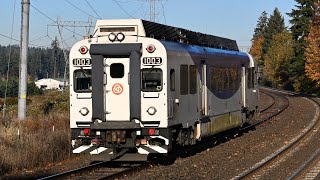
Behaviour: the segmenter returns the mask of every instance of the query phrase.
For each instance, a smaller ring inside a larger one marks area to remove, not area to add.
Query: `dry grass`
[[[50,92],[43,96],[32,97],[31,102],[28,106],[28,119],[23,121],[17,121],[12,118],[16,111],[16,105],[12,105],[9,109],[7,123],[7,127],[1,126],[0,124],[0,175],[12,171],[10,170],[18,169],[31,168],[48,164],[70,157],[70,138],[69,119],[68,106],[69,102],[67,93],[63,94],[60,92]],[[45,112],[48,104],[51,104],[48,112]]]

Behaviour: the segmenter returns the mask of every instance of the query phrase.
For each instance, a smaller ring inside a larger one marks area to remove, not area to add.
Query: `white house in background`
[[[60,80],[48,78],[49,79],[41,79],[36,81],[35,83],[38,88],[46,90],[50,89],[54,89],[61,90],[64,86],[64,84],[63,80]]]

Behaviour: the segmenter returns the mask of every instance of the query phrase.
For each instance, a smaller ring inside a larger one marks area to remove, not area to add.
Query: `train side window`
[[[110,76],[113,78],[123,78],[124,76],[124,65],[121,63],[113,63],[112,65],[111,63],[110,70]]]
[[[170,69],[170,89],[171,91],[175,91],[175,70],[174,69]]]
[[[197,92],[197,67],[194,65],[190,65],[189,68],[189,76],[190,94],[196,94]]]
[[[92,91],[91,76],[91,70],[89,69],[79,69],[74,71],[74,91],[79,93],[84,92],[90,92]]]
[[[215,67],[211,67],[209,68],[210,80],[210,88],[212,92],[213,90],[213,92],[217,90],[217,79],[215,73],[216,73],[216,69]]]
[[[158,68],[147,68],[141,70],[141,90],[144,92],[158,92],[162,90],[162,83],[163,85],[162,79],[163,75],[162,74],[162,70]]]
[[[188,65],[180,65],[180,93],[181,95],[185,95],[188,94],[188,85],[189,87],[188,82]]]

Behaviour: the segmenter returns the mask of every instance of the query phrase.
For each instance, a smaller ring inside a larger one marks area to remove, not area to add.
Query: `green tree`
[[[291,17],[290,23],[293,25],[290,28],[294,39],[296,42],[294,48],[295,54],[290,66],[290,72],[291,81],[294,83],[295,91],[301,91],[306,92],[314,86],[311,80],[306,76],[305,71],[305,62],[306,64],[304,52],[306,47],[306,43],[305,38],[309,33],[309,28],[312,16],[314,15],[314,3],[319,0],[294,0],[297,2],[296,9],[292,9],[292,12],[287,14]]]
[[[263,11],[260,16],[257,22],[257,26],[256,27],[254,30],[254,32],[253,39],[263,37],[265,36],[266,29],[268,21],[268,17],[267,16],[268,14],[264,11]]]
[[[268,20],[267,13],[264,11],[263,11],[260,16],[257,22],[256,28],[254,30],[254,34],[252,40],[252,45],[249,52],[253,57],[259,65],[261,65],[263,64],[262,57],[262,47],[264,40],[265,33],[267,25]]]
[[[271,42],[273,38],[273,36],[277,34],[285,31],[286,29],[283,17],[277,7],[274,11],[273,13],[268,20],[268,21],[267,25],[265,29],[265,33],[263,47],[263,55],[265,55],[268,51],[269,47],[271,46]]]
[[[265,56],[265,65],[263,70],[264,72],[265,78],[269,81],[270,81],[273,87],[283,89],[287,89],[289,77],[288,68],[288,66],[294,54],[294,48],[293,50],[294,42],[291,33],[287,32],[283,32],[277,34],[273,36],[269,49]]]

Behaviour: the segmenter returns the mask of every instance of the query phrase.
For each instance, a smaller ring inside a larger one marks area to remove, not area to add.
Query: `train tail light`
[[[149,53],[153,53],[156,49],[157,48],[153,45],[152,44],[148,45],[146,49]]]
[[[148,131],[149,135],[151,135],[151,136],[156,134],[156,130],[154,128],[150,128]]]
[[[84,135],[89,135],[90,133],[90,129],[86,128],[83,130]]]

